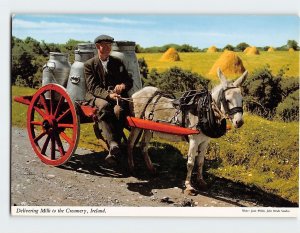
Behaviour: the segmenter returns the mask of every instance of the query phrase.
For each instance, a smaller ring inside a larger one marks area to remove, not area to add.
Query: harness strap
[[[241,107],[236,107],[229,109],[229,107],[225,97],[225,92],[230,89],[236,88],[238,87],[229,87],[225,89],[222,89],[219,93],[217,103],[218,108],[221,109],[221,105],[222,103],[225,113],[225,114],[230,115],[234,115],[234,114],[239,112],[243,114],[243,108]]]
[[[145,117],[145,113],[147,108],[149,105],[157,95],[159,95],[157,99],[155,101],[153,105],[153,107],[150,113],[152,112],[152,116],[155,109],[155,105],[156,105],[158,101],[161,97],[172,98],[174,99],[175,97],[173,94],[169,93],[165,93],[160,90],[156,90],[158,91],[155,91],[153,95],[149,98],[143,110],[140,115],[140,118],[144,118]]]
[[[156,105],[161,97],[162,97],[162,94],[160,93],[157,94],[158,96],[154,102],[152,106],[152,108],[149,114],[148,115],[147,119],[152,120],[153,120],[154,114],[154,112]]]

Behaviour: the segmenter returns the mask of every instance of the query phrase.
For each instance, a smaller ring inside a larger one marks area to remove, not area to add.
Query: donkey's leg
[[[197,135],[192,135],[191,137],[190,135],[189,146],[188,156],[187,165],[187,174],[185,182],[185,188],[186,186],[185,192],[190,195],[194,195],[196,194],[196,190],[192,187],[191,183],[191,179],[192,173],[194,167],[196,155],[198,154],[197,149],[198,151],[198,144]]]
[[[199,155],[198,153],[197,160],[197,168],[198,166],[197,173],[197,180],[199,189],[204,190],[208,189],[207,188],[207,183],[204,181],[203,176],[203,168],[205,155],[207,148],[209,140],[207,140],[199,144],[198,149]]]
[[[140,133],[142,133],[142,130],[138,128],[132,128],[130,132],[130,134],[128,138],[127,149],[128,159],[128,163],[129,169],[132,173],[134,169],[133,153],[133,149],[136,143],[137,143],[136,141]]]
[[[141,141],[141,147],[144,159],[147,167],[149,171],[153,174],[156,172],[151,160],[148,153],[148,149],[149,143],[152,137],[152,132],[148,130],[145,130]]]

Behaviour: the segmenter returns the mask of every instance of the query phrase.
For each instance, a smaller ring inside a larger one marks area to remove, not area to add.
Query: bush
[[[275,114],[275,110],[278,105],[282,99],[282,92],[280,84],[282,75],[282,73],[276,76],[273,76],[269,67],[268,66],[254,71],[254,72],[246,81],[243,89],[245,105],[246,109],[252,113],[262,116],[266,118],[273,118]]]
[[[147,79],[148,73],[149,73],[148,66],[144,58],[143,56],[143,58],[139,58],[138,60],[139,70],[142,77],[142,78]]]
[[[299,120],[299,90],[297,90],[292,93],[285,98],[283,102],[279,104],[277,108],[276,109],[276,117],[286,122],[297,121]]]
[[[210,81],[201,76],[196,73],[192,73],[191,71],[183,70],[181,68],[177,67],[173,67],[161,73],[158,73],[156,69],[152,69],[149,75],[149,77],[147,81],[146,79],[145,85],[149,85],[157,87],[164,91],[170,92],[181,92],[191,90],[207,88]]]
[[[293,77],[288,77],[290,78],[286,78],[282,79],[280,85],[281,85],[282,93],[282,97],[285,98],[291,93],[299,89],[299,78]]]

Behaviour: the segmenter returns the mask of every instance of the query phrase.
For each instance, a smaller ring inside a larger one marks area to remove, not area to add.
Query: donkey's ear
[[[241,86],[244,81],[246,80],[248,73],[247,69],[233,84],[236,88],[237,87]]]
[[[220,80],[223,87],[224,88],[226,88],[228,85],[227,79],[226,78],[222,72],[220,68],[217,69],[217,74]]]

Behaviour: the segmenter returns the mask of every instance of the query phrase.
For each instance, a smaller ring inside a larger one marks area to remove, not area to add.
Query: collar
[[[109,58],[108,56],[106,60],[101,60],[100,56],[99,59],[102,64],[105,63],[107,64],[109,62]]]

